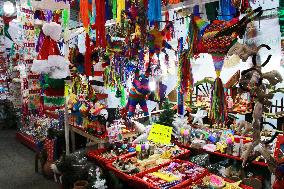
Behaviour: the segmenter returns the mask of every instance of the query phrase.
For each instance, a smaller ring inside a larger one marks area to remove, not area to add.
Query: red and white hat
[[[54,22],[50,22],[52,23],[47,23],[43,25],[42,29],[45,36],[44,40],[38,55],[37,59],[33,61],[33,64],[30,71],[43,74],[48,74],[50,78],[57,79],[61,79],[65,78],[70,75],[69,65],[69,61],[64,58],[61,54],[58,47],[57,42],[60,38],[61,33],[62,29],[60,25]]]

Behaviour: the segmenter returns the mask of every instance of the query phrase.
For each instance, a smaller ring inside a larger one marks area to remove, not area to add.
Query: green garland
[[[51,104],[57,106],[63,106],[65,103],[65,97],[49,97],[45,96],[44,99],[44,104]]]
[[[279,23],[280,27],[281,37],[284,37],[284,0],[280,0],[279,3],[279,8],[278,12],[279,18]]]
[[[46,86],[44,87],[49,87],[53,89],[63,89],[65,87],[65,83],[64,79],[53,79],[51,78],[47,75],[44,76],[45,84]]]

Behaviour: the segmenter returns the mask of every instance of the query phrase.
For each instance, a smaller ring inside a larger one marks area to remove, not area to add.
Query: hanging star
[[[192,123],[193,124],[197,123],[199,125],[203,125],[203,118],[207,116],[207,111],[198,109],[196,113],[197,114],[191,114],[192,117],[194,117],[194,119]]]

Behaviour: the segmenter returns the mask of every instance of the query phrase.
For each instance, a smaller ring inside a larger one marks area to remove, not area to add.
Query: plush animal
[[[148,109],[146,101],[147,97],[150,93],[149,82],[149,77],[148,79],[150,72],[149,68],[144,74],[139,75],[139,71],[140,70],[136,69],[135,74],[135,76],[132,83],[133,85],[129,92],[128,101],[126,108],[128,111],[128,116],[130,117],[134,116],[135,111],[137,104],[139,104],[144,113],[145,116],[148,116]]]

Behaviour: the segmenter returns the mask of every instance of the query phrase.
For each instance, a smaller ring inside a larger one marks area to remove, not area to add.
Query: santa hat
[[[43,25],[42,29],[45,36],[38,55],[37,59],[33,61],[33,64],[30,71],[43,74],[48,74],[50,78],[56,79],[60,79],[65,78],[70,75],[69,65],[69,61],[67,60],[62,56],[61,55],[58,47],[57,42],[60,38],[61,33],[62,29],[60,25],[54,22],[50,22],[52,23],[47,23]]]

